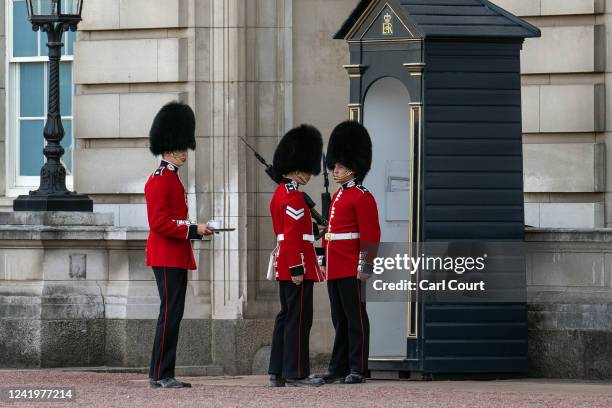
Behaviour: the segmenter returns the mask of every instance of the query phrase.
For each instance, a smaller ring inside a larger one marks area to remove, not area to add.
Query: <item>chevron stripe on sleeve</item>
[[[291,206],[287,206],[286,209],[286,214],[288,215],[295,220],[298,220],[304,216],[304,208],[299,209],[295,209]]]

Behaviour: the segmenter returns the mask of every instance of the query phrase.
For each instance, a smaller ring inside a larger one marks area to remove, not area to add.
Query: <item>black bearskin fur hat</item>
[[[162,107],[155,117],[149,134],[150,150],[156,156],[168,152],[190,149],[194,151],[196,147],[195,134],[195,116],[193,110],[187,105],[181,102],[175,101],[169,103]]]
[[[279,143],[274,154],[273,161],[273,168],[275,173],[279,175],[284,175],[296,171],[301,171],[315,175],[318,175],[321,171],[323,142],[321,134],[315,127],[303,124],[286,133]]]
[[[355,121],[346,121],[341,123],[332,131],[328,145],[326,157],[326,162],[328,169],[332,170],[337,162],[353,171],[357,180],[361,183],[371,168],[372,156],[372,143],[367,129],[362,125]]]

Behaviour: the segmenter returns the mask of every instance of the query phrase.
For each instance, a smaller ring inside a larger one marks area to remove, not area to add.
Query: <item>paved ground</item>
[[[0,406],[35,407],[144,407],[148,408],[161,407],[340,407],[344,408],[365,407],[417,407],[421,408],[466,407],[505,407],[552,407],[556,408],[575,407],[612,407],[612,383],[586,383],[546,380],[469,381],[438,381],[434,382],[398,381],[371,381],[359,386],[339,385],[329,385],[318,388],[267,388],[267,377],[257,376],[235,377],[209,377],[185,378],[193,383],[193,389],[173,390],[149,389],[146,377],[140,374],[119,374],[76,372],[66,372],[59,370],[33,370],[7,371],[0,370],[0,386],[6,394],[6,387],[12,386],[45,387],[56,386],[73,387],[76,391],[76,402],[68,404],[27,403],[5,404]]]

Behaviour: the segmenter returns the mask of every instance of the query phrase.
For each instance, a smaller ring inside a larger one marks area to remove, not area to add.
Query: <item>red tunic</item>
[[[357,276],[359,259],[362,243],[375,248],[379,242],[381,234],[377,206],[374,197],[366,188],[352,181],[346,183],[334,194],[328,217],[329,223],[323,243],[328,280]],[[330,234],[350,234],[348,233],[359,234],[359,238],[334,240]],[[377,254],[368,254],[368,260],[370,261]]]
[[[318,264],[316,255],[312,240],[313,229],[310,212],[296,182],[281,183],[276,190],[270,203],[270,211],[272,218],[274,231],[277,237],[281,236],[276,249],[275,262],[276,280],[290,281],[292,276],[304,275],[304,280],[323,281],[323,275]]]
[[[187,196],[183,185],[178,176],[178,168],[172,164],[162,161],[161,165],[149,178],[145,186],[145,193],[148,219],[150,230],[146,248],[146,265],[154,267],[172,267],[193,270],[197,269],[190,239],[197,239],[197,225],[188,220]]]

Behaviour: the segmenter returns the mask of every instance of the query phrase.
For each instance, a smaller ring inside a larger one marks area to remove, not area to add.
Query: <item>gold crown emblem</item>
[[[392,18],[391,14],[388,13],[384,15],[384,19],[385,23],[390,23]]]

